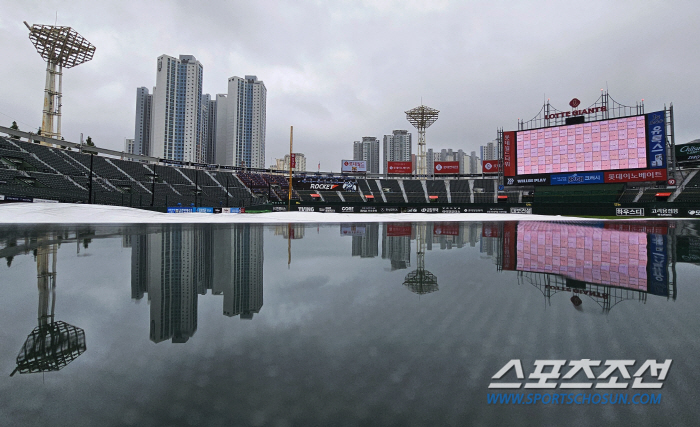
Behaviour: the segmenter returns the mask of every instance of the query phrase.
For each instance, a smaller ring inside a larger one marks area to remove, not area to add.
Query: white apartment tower
[[[228,91],[226,95],[218,94],[215,99],[217,111],[216,116],[216,145],[215,156],[217,164],[243,167],[264,168],[265,164],[266,104],[266,88],[263,81],[258,80],[257,76],[247,75],[243,78],[234,76],[228,79]]]
[[[412,161],[412,134],[405,130],[394,130],[392,135],[384,135],[383,143],[384,161],[384,173],[387,174],[387,165],[389,161]]]
[[[367,173],[379,174],[380,161],[379,140],[374,137],[363,137],[361,141],[355,141],[353,148],[353,160],[366,161]]]
[[[161,55],[157,61],[157,69],[156,86],[153,92],[151,138],[149,152],[151,156],[168,159],[190,162],[205,162],[206,149],[203,130],[202,103],[202,84],[203,68],[201,63],[192,55],[180,55],[178,59],[167,55]]]

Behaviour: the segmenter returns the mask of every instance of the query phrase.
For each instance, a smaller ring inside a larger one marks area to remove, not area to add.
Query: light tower
[[[70,27],[44,25],[36,24],[31,26],[25,21],[24,23],[30,31],[29,38],[38,52],[47,63],[44,103],[42,119],[42,135],[57,139],[61,138],[61,110],[62,88],[62,68],[70,68],[92,59],[96,48],[89,42]],[[55,81],[58,75],[58,82]]]
[[[407,119],[418,131],[419,136],[418,141],[418,147],[416,171],[417,175],[427,176],[425,130],[433,124],[438,118],[438,110],[422,105],[407,111],[406,110]]]
[[[425,255],[426,249],[427,227],[425,223],[418,223],[416,226],[416,239],[417,261],[417,269],[411,272],[407,275],[403,284],[405,286],[415,293],[421,295],[438,291],[438,286],[437,277],[432,273],[425,269]]]

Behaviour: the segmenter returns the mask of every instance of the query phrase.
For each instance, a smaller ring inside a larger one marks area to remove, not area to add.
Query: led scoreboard
[[[506,185],[528,185],[532,184],[551,185],[666,180],[666,158],[665,113],[661,111],[650,114],[513,132],[504,132],[503,145],[504,177]]]

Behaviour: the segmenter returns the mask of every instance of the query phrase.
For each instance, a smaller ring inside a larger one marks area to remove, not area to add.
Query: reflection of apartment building
[[[352,256],[360,256],[361,258],[378,257],[378,239],[379,223],[369,223],[365,225],[365,234],[361,236],[352,236]]]
[[[201,269],[195,268],[196,264],[203,263],[201,248],[197,247],[198,243],[195,230],[184,230],[180,227],[163,233],[135,236],[132,248],[132,262],[139,263],[136,266],[132,265],[132,296],[136,294],[142,296],[144,291],[148,293],[151,314],[150,339],[156,343],[170,339],[174,342],[186,342],[197,330],[197,289],[204,278],[200,275]]]
[[[405,269],[411,266],[410,262],[411,246],[410,235],[392,236],[387,235],[387,227],[383,226],[382,247],[381,259],[390,259],[391,270]]]
[[[289,224],[281,224],[275,225],[274,234],[276,236],[282,236],[286,240],[291,236],[292,240],[304,238],[305,230],[305,225],[297,223]]]
[[[140,299],[147,293],[150,306],[150,339],[156,343],[170,339],[174,342],[186,342],[197,330],[197,294],[205,295],[210,288],[213,294],[224,294],[224,314],[228,316],[241,315],[241,318],[252,318],[253,313],[258,313],[262,306],[263,264],[263,227],[255,225],[237,225],[232,227],[218,229],[213,226],[195,227],[190,228],[177,226],[159,233],[136,235],[131,238],[132,252],[132,298]]]
[[[231,317],[240,315],[242,319],[251,319],[254,313],[259,313],[263,303],[263,227],[258,225],[245,224],[219,230],[213,234],[213,261],[214,269],[212,290],[216,294],[224,294],[224,315]]]

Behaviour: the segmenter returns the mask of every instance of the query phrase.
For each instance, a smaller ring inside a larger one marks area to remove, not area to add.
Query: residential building
[[[266,104],[266,88],[263,81],[258,80],[255,75],[247,75],[243,78],[234,76],[228,79],[228,91],[226,95],[217,95],[216,100],[217,113],[216,118],[216,148],[215,157],[218,164],[243,167],[264,168],[265,164]]]
[[[394,130],[392,135],[384,135],[383,144],[384,160],[383,164],[384,168],[384,172],[386,175],[388,170],[387,166],[389,161],[411,161],[413,153],[412,150],[412,134],[405,130]]]
[[[151,156],[174,160],[190,162],[205,162],[205,143],[202,130],[203,125],[202,112],[202,84],[203,68],[201,63],[192,55],[180,55],[178,59],[167,55],[161,55],[157,62],[157,75],[152,104],[152,125],[149,152]]]
[[[145,87],[137,88],[136,97],[135,128],[133,142],[133,146],[130,151],[124,151],[132,154],[145,155],[149,155],[151,131],[151,113],[153,96],[149,94],[149,90]]]
[[[353,160],[362,161],[366,161],[367,173],[380,174],[380,159],[379,140],[374,137],[363,137],[361,141],[355,141],[353,149]]]
[[[306,159],[304,153],[293,153],[295,157],[295,165],[292,169],[292,171],[296,171],[303,172],[307,171],[306,166]],[[269,168],[272,169],[288,171],[290,163],[290,154],[285,154],[284,158],[280,159],[275,159],[276,161],[275,165],[270,165]]]

